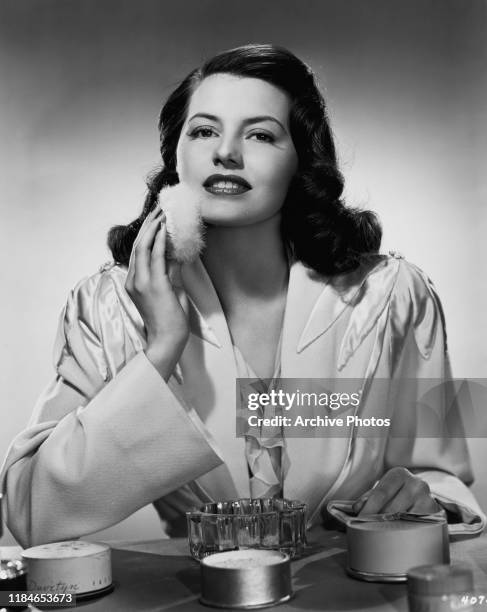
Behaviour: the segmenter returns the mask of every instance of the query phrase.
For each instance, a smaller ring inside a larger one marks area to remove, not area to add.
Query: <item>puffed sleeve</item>
[[[395,285],[390,304],[390,330],[389,345],[392,379],[391,402],[394,408],[391,434],[386,448],[385,463],[386,469],[397,466],[406,467],[427,482],[434,497],[448,512],[450,533],[480,533],[486,525],[486,517],[468,487],[473,481],[473,477],[468,450],[461,425],[462,408],[447,381],[451,379],[446,343],[445,325],[440,301],[429,278],[418,268],[401,259]],[[447,426],[455,423],[454,429]]]
[[[6,496],[7,523],[15,538],[24,546],[79,537],[113,525],[147,504],[193,480],[222,463],[213,441],[194,411],[186,405],[173,378],[167,385],[146,357],[136,333],[130,326],[110,271],[105,271],[79,283],[71,293],[61,316],[55,347],[56,377],[39,399],[27,429],[18,435],[9,448],[1,473],[2,490]]]

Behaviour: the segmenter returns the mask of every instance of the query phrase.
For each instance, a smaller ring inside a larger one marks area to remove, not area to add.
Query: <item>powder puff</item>
[[[201,213],[201,203],[199,195],[187,185],[179,183],[165,188],[161,192],[159,198],[159,205],[165,213],[168,239],[167,254],[168,258],[183,264],[192,262],[198,257],[204,247],[203,224]]]

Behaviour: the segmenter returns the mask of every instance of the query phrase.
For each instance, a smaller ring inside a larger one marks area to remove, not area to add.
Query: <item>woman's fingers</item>
[[[384,509],[393,499],[404,484],[406,470],[402,468],[393,468],[387,472],[379,481],[376,486],[372,489],[368,498],[360,511],[360,515],[369,514],[377,514],[385,511]]]
[[[147,229],[153,220],[158,215],[162,212],[160,207],[156,206],[146,217],[143,222],[134,241],[133,250],[137,248],[141,241]]]
[[[440,507],[431,496],[429,487],[427,483],[404,468],[397,467],[390,470],[382,477],[375,487],[366,493],[354,504],[353,509],[362,516],[368,514],[389,513],[413,511],[420,513],[436,512]],[[365,497],[365,503],[361,503]]]
[[[160,209],[157,205],[147,216],[144,220],[134,241],[130,255],[127,277],[125,281],[125,286],[129,293],[134,290],[136,272],[139,267],[140,270],[140,259],[141,253],[140,248],[140,244],[147,230],[151,223],[159,213]]]
[[[160,208],[156,207],[145,219],[140,229],[133,246],[129,268],[132,272],[129,279],[135,283],[144,285],[149,279],[151,253],[156,233],[158,228],[159,218],[162,212]]]
[[[397,493],[384,507],[383,511],[391,513],[409,511],[420,500],[424,501],[424,498],[429,498],[429,488],[427,484],[420,479],[413,476],[411,479],[405,480],[402,487]]]
[[[165,256],[166,248],[167,231],[166,218],[163,211],[162,214],[158,219],[159,219],[151,255],[151,271],[160,278],[166,274],[166,260]]]
[[[419,493],[419,487],[417,483],[409,481],[406,481],[393,497],[389,499],[383,506],[381,512],[386,513],[406,512],[414,505],[417,493]]]
[[[178,295],[173,291],[166,270],[167,266],[165,256],[167,234],[165,216],[158,206],[144,221],[135,240],[131,255],[125,288],[140,314],[143,321],[147,340],[146,353],[166,381],[167,380],[187,341],[189,334],[189,325],[186,313],[182,306]]]
[[[426,490],[422,489],[421,495],[418,495],[414,501],[413,505],[408,510],[415,513],[422,514],[434,513],[440,511],[441,507],[434,497],[432,497],[430,489],[427,483],[423,483],[426,485]]]

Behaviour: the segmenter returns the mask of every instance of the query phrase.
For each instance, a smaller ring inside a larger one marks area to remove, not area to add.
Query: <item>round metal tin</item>
[[[393,582],[401,582],[406,580],[408,570],[417,565],[449,563],[449,549],[448,532],[446,522],[421,522],[402,520],[391,520],[389,521],[351,522],[347,527],[348,565],[347,572],[353,577],[368,581]]]
[[[230,551],[211,555],[201,560],[200,564],[201,574],[201,595],[200,602],[211,607],[234,609],[257,609],[275,605],[289,600],[292,595],[290,564],[290,558],[287,554],[277,551],[249,549]]]

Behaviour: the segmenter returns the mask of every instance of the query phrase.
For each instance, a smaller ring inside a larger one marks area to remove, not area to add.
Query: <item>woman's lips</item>
[[[230,181],[217,181],[205,186],[205,190],[215,195],[238,195],[243,193],[249,190],[249,188],[241,184]]]
[[[207,178],[203,184],[205,190],[214,195],[240,195],[253,188],[242,176],[236,174],[213,174]]]

